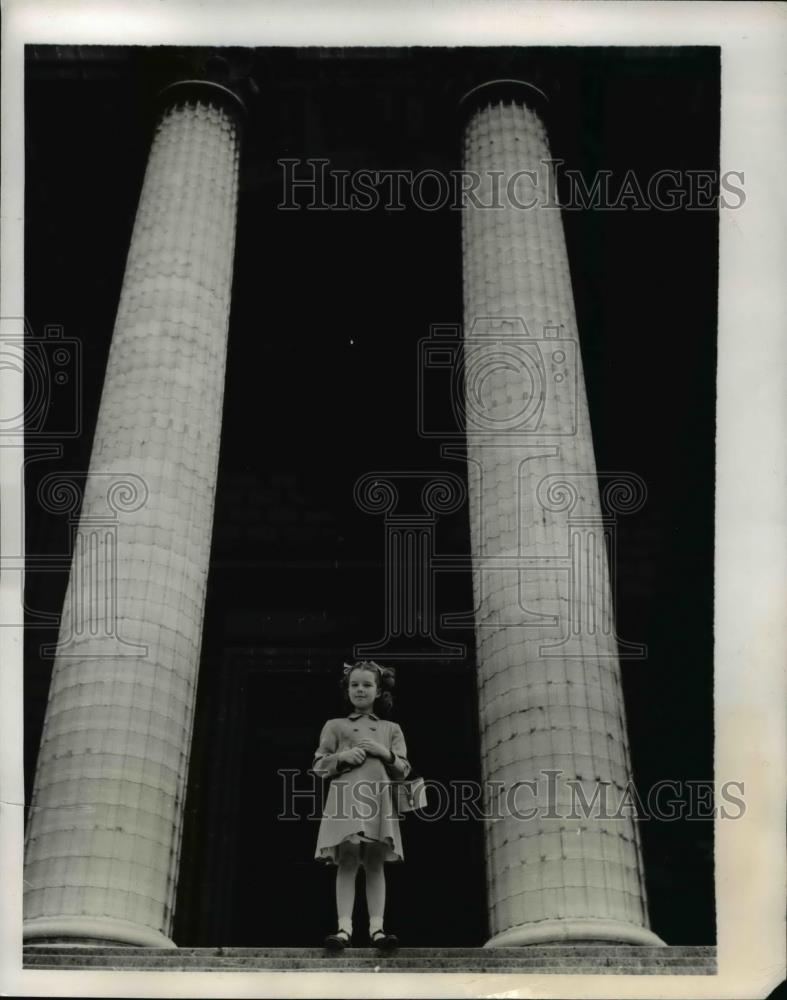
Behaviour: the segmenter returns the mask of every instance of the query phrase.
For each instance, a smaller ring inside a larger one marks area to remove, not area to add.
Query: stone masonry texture
[[[172,922],[213,519],[235,238],[239,138],[235,119],[212,101],[208,86],[192,99],[171,104],[159,119],[151,149],[128,254],[76,539],[36,774],[26,846],[25,933],[29,939],[105,938],[134,944],[167,945]]]
[[[638,832],[630,814],[609,819],[571,814],[569,780],[580,785],[589,801],[600,782],[606,786],[610,812],[621,802],[631,776],[600,503],[567,254],[560,211],[554,201],[547,135],[540,116],[517,99],[478,106],[464,129],[464,169],[479,174],[478,202],[463,208],[464,378],[483,778],[511,790],[519,781],[538,782],[512,800],[508,791],[498,801],[500,817],[486,821],[486,863],[491,942],[502,945],[585,938],[660,944],[649,929]],[[536,806],[536,817],[522,817]]]

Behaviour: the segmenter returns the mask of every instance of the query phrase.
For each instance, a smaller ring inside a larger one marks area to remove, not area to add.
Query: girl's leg
[[[385,906],[386,887],[384,869],[384,858],[386,851],[385,845],[381,843],[365,843],[364,848],[364,861],[367,905],[369,917],[369,931],[370,935],[378,930],[382,930]]]
[[[345,842],[338,846],[338,863],[336,883],[336,898],[338,922],[338,929],[346,931],[349,936],[352,932],[352,919],[355,896],[356,879],[360,857],[360,844]]]

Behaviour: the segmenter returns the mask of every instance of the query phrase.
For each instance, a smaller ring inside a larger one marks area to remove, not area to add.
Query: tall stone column
[[[516,81],[494,81],[465,96],[464,169],[474,178],[463,211],[464,379],[483,776],[488,790],[486,837],[488,899],[491,933],[487,946],[521,945],[545,941],[602,940],[661,945],[649,927],[638,832],[624,798],[631,776],[604,541],[606,525],[601,509],[565,240],[555,196],[547,135],[538,110],[544,96],[534,88]],[[596,790],[606,795],[606,808],[583,808],[577,787],[591,804]]]
[[[24,935],[28,941],[111,942],[170,947],[212,527],[219,446],[235,235],[241,101],[231,92],[217,84],[192,80],[168,87],[152,144],[128,254],[82,504],[37,767],[26,842]]]

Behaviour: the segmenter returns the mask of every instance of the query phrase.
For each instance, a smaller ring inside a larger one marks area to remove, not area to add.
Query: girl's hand
[[[357,746],[363,749],[367,753],[382,759],[388,763],[392,757],[391,752],[381,743],[369,737],[365,737],[358,742]]]
[[[356,746],[343,751],[338,755],[339,759],[354,766],[360,765],[365,759],[367,753],[365,749],[360,746]]]

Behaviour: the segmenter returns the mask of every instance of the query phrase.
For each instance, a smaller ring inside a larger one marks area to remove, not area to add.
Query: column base
[[[525,923],[508,929],[494,936],[484,944],[484,948],[514,947],[546,943],[567,943],[585,941],[603,941],[613,943],[657,947],[666,947],[665,942],[647,928],[622,921],[590,918],[568,918],[566,919],[554,919]]]
[[[152,948],[172,949],[178,946],[162,933],[147,927],[119,919],[107,917],[74,916],[42,917],[25,920],[23,924],[23,937],[26,945],[34,946],[56,943],[63,946],[86,947],[103,947],[121,944]]]

